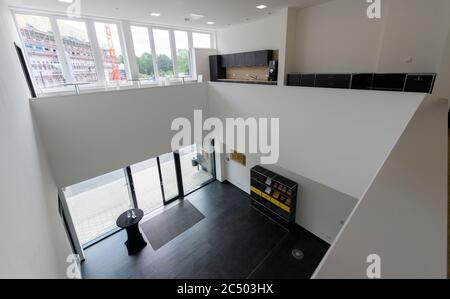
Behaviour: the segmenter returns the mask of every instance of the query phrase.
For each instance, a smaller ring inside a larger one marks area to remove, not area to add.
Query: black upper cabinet
[[[265,50],[263,51],[259,51],[242,53],[222,55],[222,67],[226,68],[227,67],[245,67],[264,66],[268,66],[270,61],[273,56],[273,50]]]
[[[230,60],[231,62],[230,56],[232,55],[221,55],[221,64],[223,68],[229,67],[230,65]]]
[[[258,51],[254,52],[255,54],[255,62],[254,66],[268,66],[270,61],[273,57],[273,51],[271,50],[265,50],[263,51]]]
[[[242,67],[246,66],[245,63],[245,53],[241,53],[243,54],[233,54],[234,58],[234,65],[232,66],[238,67]]]
[[[256,53],[254,52],[246,52],[248,53],[244,53],[244,66],[249,67],[255,66],[256,64]]]

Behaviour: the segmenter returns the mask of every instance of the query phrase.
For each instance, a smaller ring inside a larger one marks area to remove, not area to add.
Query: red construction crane
[[[112,71],[110,75],[110,80],[112,81],[116,81],[120,80],[119,71],[119,66],[117,63],[116,53],[114,47],[110,25],[105,23],[106,35],[108,43],[108,50],[110,62],[112,66]]]

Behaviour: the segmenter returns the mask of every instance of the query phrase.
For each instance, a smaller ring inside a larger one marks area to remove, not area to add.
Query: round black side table
[[[118,218],[116,223],[118,227],[126,229],[128,239],[125,243],[128,250],[128,253],[130,256],[136,254],[142,250],[147,244],[143,238],[139,229],[139,223],[142,219],[144,215],[143,211],[139,209],[132,209],[121,214]],[[131,216],[133,211],[137,217],[133,219]],[[130,216],[128,219],[128,214]]]

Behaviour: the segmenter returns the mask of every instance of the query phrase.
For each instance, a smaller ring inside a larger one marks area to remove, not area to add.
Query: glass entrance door
[[[179,152],[181,172],[183,184],[183,188],[185,195],[208,183],[215,178],[214,165],[214,159],[213,154],[209,153],[195,144],[182,149]]]
[[[144,214],[148,214],[163,206],[163,192],[161,186],[161,182],[158,163],[158,159],[154,158],[131,166],[130,168],[137,206],[144,211]]]
[[[164,203],[167,204],[172,202],[178,198],[182,192],[179,187],[179,181],[176,168],[175,157],[174,153],[170,153],[162,155],[158,158],[158,166],[159,164],[161,182],[163,193]]]

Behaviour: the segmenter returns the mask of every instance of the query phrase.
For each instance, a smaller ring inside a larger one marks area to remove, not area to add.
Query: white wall
[[[43,139],[58,186],[63,187],[86,180],[171,151],[171,140],[175,133],[170,130],[173,119],[180,117],[187,117],[192,120],[195,109],[205,109],[206,101],[206,84],[193,84],[164,87],[155,87],[118,91],[87,94],[76,96],[65,96],[50,98],[42,98],[32,102],[32,108]]]
[[[314,278],[366,278],[367,257],[372,254],[378,254],[381,259],[381,278],[447,278],[447,161],[448,153],[447,116],[448,102],[429,98],[420,108],[406,129],[396,146],[351,216],[342,232],[328,252],[315,274]]]
[[[365,1],[343,0],[336,0],[328,3],[299,10],[297,17],[297,44],[296,59],[297,71],[305,73],[336,72],[437,72],[443,51],[450,24],[450,2],[446,0],[388,0],[382,1],[382,20],[371,20],[366,17],[366,10],[368,5]],[[414,59],[412,63],[405,62],[410,57]]]
[[[229,28],[220,30],[217,33],[218,50],[220,54],[226,54],[240,52],[269,49],[278,50],[282,45],[282,41],[281,37],[282,31],[282,23],[280,13],[266,18],[241,25],[233,26]]]
[[[297,16],[297,30],[295,59],[297,72],[310,73],[345,73],[374,71],[377,65],[378,51],[382,29],[382,21],[369,20],[366,15],[367,1],[341,0],[336,0],[328,3],[299,10]]]
[[[361,198],[380,166],[384,162],[393,146],[424,97],[424,94],[399,93],[389,92],[290,87],[259,86],[210,82],[208,90],[208,106],[209,114],[223,118],[228,117],[258,117],[280,118],[280,155],[279,166],[356,198]],[[247,191],[249,182],[244,180],[242,187]]]
[[[445,49],[439,66],[438,75],[434,88],[433,95],[447,99],[450,99],[450,83],[449,85],[450,79],[450,29],[448,36]]]
[[[296,72],[295,60],[296,54],[296,45],[297,25],[296,27],[297,19],[297,9],[289,7],[281,10],[281,22],[282,26],[281,37],[281,44],[279,53],[278,84],[280,86],[284,86],[287,79],[287,75],[291,73]]]
[[[32,118],[28,100],[29,94],[12,41],[17,39],[15,28],[12,23],[12,18],[3,1],[0,5],[0,38],[4,42],[0,50],[0,56],[2,60],[2,70],[0,74],[0,164],[1,168],[0,177],[0,234],[1,238],[0,255],[1,264],[0,269],[0,278],[64,278],[66,265],[65,261],[70,250],[66,235],[57,210],[57,201],[58,195],[57,188],[48,166],[43,149]]]
[[[203,79],[206,83],[206,81],[210,81],[210,73],[209,56],[216,55],[217,55],[217,50],[215,49],[206,49],[194,48],[193,57],[193,62],[194,68],[193,75],[194,73],[194,78],[198,78],[198,75],[203,75]]]
[[[378,66],[378,72],[437,72],[439,63],[440,63],[449,30],[450,22],[450,1],[446,0],[390,0],[387,12],[385,16],[385,28],[383,33],[382,44]],[[406,63],[404,60],[410,57],[414,58],[412,63]]]
[[[423,99],[425,95],[417,94],[289,87],[256,86],[243,84],[209,83],[208,110],[209,115],[222,118],[275,117],[280,119],[280,159],[276,165],[267,167],[298,182],[302,187],[299,197],[297,223],[328,242],[332,242],[355,205],[371,182]],[[250,189],[250,169],[260,163],[259,156],[248,154],[246,167],[231,161],[225,162],[224,177],[233,184],[248,193]]]

